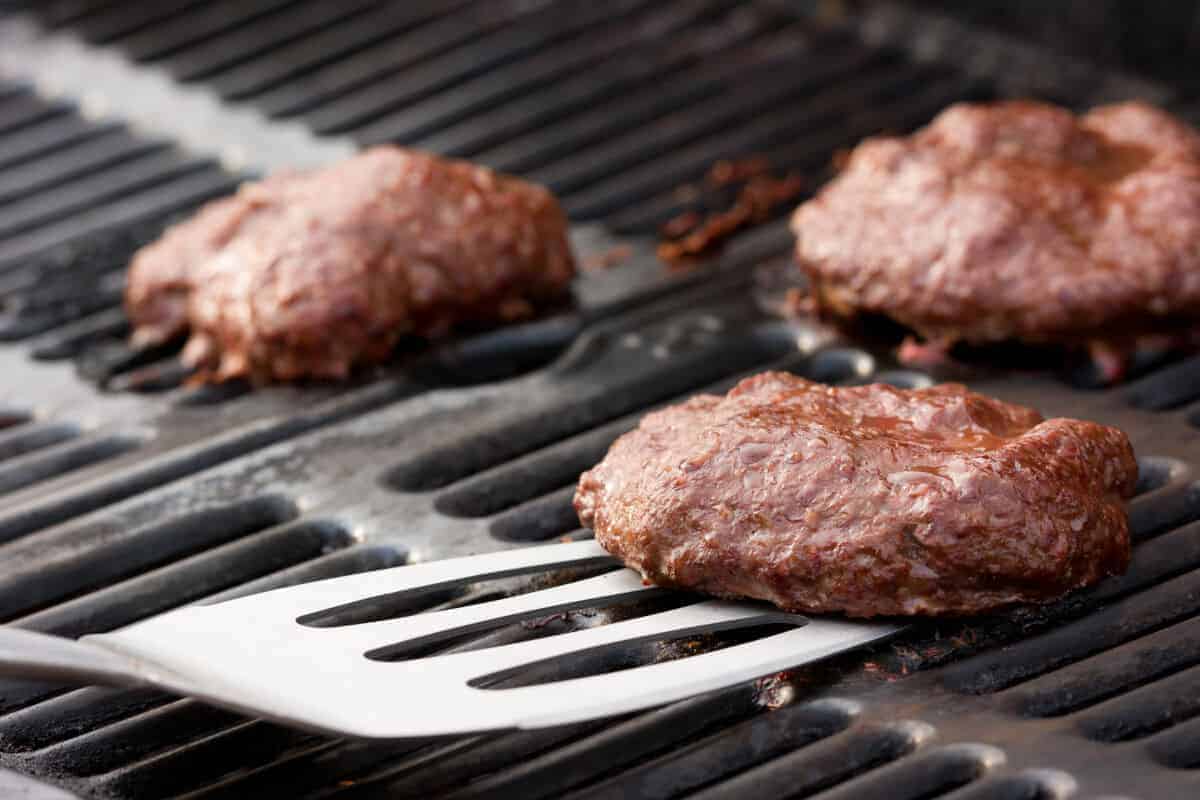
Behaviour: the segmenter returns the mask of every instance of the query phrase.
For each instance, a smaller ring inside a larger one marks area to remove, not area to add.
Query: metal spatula
[[[0,673],[34,679],[154,686],[275,721],[334,734],[370,738],[422,737],[558,725],[643,709],[813,661],[891,636],[897,626],[800,617],[757,604],[704,601],[596,627],[488,648],[394,661],[378,660],[378,653],[432,647],[470,633],[571,609],[591,608],[667,591],[645,586],[635,572],[625,569],[501,599],[394,619],[319,627],[310,623],[332,611],[346,613],[367,599],[395,599],[485,580],[565,568],[615,563],[597,543],[583,541],[426,563],[319,581],[213,604],[185,607],[103,635],[86,636],[78,642],[14,628],[0,628]],[[606,673],[514,688],[485,688],[488,684],[556,658],[595,653],[598,649],[774,623],[794,625],[795,629],[698,655]]]

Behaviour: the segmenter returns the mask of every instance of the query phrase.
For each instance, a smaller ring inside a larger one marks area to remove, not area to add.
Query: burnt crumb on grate
[[[8,407],[0,408],[0,430],[9,428],[27,423],[32,419],[32,415],[28,412],[19,409]]]
[[[795,674],[786,670],[754,681],[755,703],[769,710],[775,710],[791,704],[794,700],[796,695],[794,682]]]
[[[995,640],[984,644],[985,637],[978,628],[967,625],[963,625],[945,632],[935,631],[930,638],[917,638],[909,643],[892,643],[888,650],[864,662],[863,668],[868,675],[887,681],[893,681],[974,653],[986,646],[995,645]]]
[[[743,230],[768,221],[782,208],[789,206],[806,188],[807,181],[799,174],[787,172],[778,175],[764,156],[753,156],[740,159],[719,161],[710,168],[702,188],[694,186],[683,187],[676,193],[695,202],[723,204],[726,208],[705,213],[694,210],[685,211],[664,223],[660,229],[661,241],[657,250],[658,256],[673,269],[687,269],[695,264],[696,259],[716,252],[732,237]],[[735,196],[723,203],[719,199],[733,191]]]
[[[602,271],[615,268],[620,266],[633,256],[633,248],[628,245],[618,245],[602,252],[585,258],[580,264],[580,268],[585,271],[598,270]]]

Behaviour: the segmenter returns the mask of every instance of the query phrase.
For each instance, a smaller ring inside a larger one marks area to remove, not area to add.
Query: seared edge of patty
[[[617,440],[601,463],[581,476],[574,502],[580,517],[605,548],[653,582],[722,596],[764,599],[788,610],[844,613],[854,616],[976,613],[1010,603],[1047,600],[1126,569],[1131,549],[1123,499],[1133,494],[1138,468],[1128,438],[1119,430],[1076,419],[1043,420],[1035,411],[975,394],[953,384],[908,391],[880,385],[836,389],[782,373],[767,373],[744,380],[725,397],[705,395],[647,415],[636,429]]]

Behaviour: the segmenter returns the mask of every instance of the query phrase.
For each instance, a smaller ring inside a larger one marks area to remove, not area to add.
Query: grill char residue
[[[569,506],[573,478],[648,408],[700,390],[722,391],[743,374],[772,366],[833,383],[930,380],[867,351],[774,321],[753,298],[758,266],[770,278],[786,267],[790,240],[780,221],[742,237],[705,270],[665,277],[645,237],[671,216],[722,200],[696,188],[713,161],[754,153],[819,183],[833,152],[874,131],[911,129],[955,99],[1031,92],[1075,106],[1155,90],[887,6],[832,27],[759,2],[589,3],[341,3],[293,0],[144,3],[60,0],[33,9],[45,24],[267,113],[366,142],[397,141],[523,173],[558,190],[578,227],[582,256],[632,243],[626,264],[579,280],[577,308],[549,323],[474,337],[424,358],[416,353],[342,391],[326,387],[185,389],[171,349],[133,354],[121,343],[128,330],[118,305],[127,256],[166,224],[244,177],[113,121],[92,121],[17,84],[0,84],[0,351],[11,384],[0,419],[0,611],[4,621],[70,636],[109,629],[187,601],[398,563],[580,535]],[[1144,483],[1130,510],[1139,541],[1130,574],[1052,607],[963,622],[919,625],[893,646],[624,718],[541,731],[429,742],[362,744],[297,733],[154,692],[3,683],[0,710],[0,762],[89,795],[127,797],[804,797],[1057,797],[1077,782],[1084,793],[1162,796],[1192,788],[1200,755],[1196,682],[1200,500],[1191,467],[1200,384],[1194,358],[1108,391],[980,374],[971,387],[1057,414],[1091,416],[1129,430],[1142,457]],[[450,647],[492,645],[594,625],[648,609],[585,610],[535,625],[514,625]],[[374,609],[375,616],[469,603],[572,577],[560,575],[456,588],[406,608]],[[690,643],[620,654],[636,662],[687,655]],[[519,364],[507,374],[482,374],[498,354]],[[622,666],[601,660],[567,670]]]

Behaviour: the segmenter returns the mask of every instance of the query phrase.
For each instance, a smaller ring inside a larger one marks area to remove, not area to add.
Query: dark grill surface
[[[0,24],[38,22],[198,91],[355,143],[400,142],[473,159],[547,183],[564,198],[584,260],[627,246],[624,263],[579,277],[573,309],[555,317],[426,349],[414,345],[346,387],[188,387],[174,347],[132,352],[120,300],[127,257],[169,222],[246,178],[176,144],[13,80],[0,84],[0,518],[0,617],[7,623],[68,636],[109,630],[182,603],[407,562],[582,536],[570,504],[573,481],[649,408],[771,366],[835,384],[880,380],[915,386],[937,377],[901,368],[882,353],[779,320],[791,239],[781,218],[747,234],[694,270],[670,272],[654,257],[654,231],[677,214],[725,205],[729,193],[703,188],[713,162],[756,154],[818,186],[834,152],[873,132],[910,130],[953,100],[1031,93],[1077,106],[1124,96],[1175,102],[1169,89],[1097,71],[1030,47],[885,5],[845,19],[812,16],[784,3],[535,0],[378,2],[56,0]],[[339,741],[270,725],[155,692],[0,682],[0,764],[92,797],[483,798],[918,798],[1187,797],[1200,790],[1200,496],[1191,464],[1200,435],[1200,360],[1144,360],[1134,383],[1098,390],[1077,375],[973,373],[971,387],[1059,414],[1096,418],[1127,429],[1142,460],[1143,484],[1130,509],[1138,543],[1130,573],[1049,607],[981,619],[922,623],[888,646],[637,715],[543,731],[388,744]],[[604,623],[617,612],[600,609],[485,634],[492,645]],[[681,656],[664,643],[561,666],[565,672]],[[428,597],[427,608],[472,602],[529,587],[524,579]],[[373,618],[425,609],[372,608]]]

